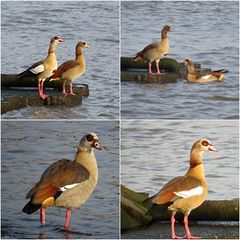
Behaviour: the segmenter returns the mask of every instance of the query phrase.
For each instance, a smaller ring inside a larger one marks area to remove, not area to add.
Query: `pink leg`
[[[63,89],[62,94],[65,95],[66,95],[65,80],[63,83]]]
[[[152,65],[153,64],[149,63],[149,74],[152,74]]]
[[[73,93],[72,85],[72,81],[70,81],[70,95],[72,95],[72,96],[77,94]]]
[[[197,239],[200,237],[193,236],[191,235],[188,225],[188,216],[184,216],[184,223],[186,234],[184,237],[184,238],[193,239]]]
[[[45,94],[44,94],[43,90],[44,92],[44,81],[41,81],[41,86],[42,96],[43,100],[47,98],[49,96]]]
[[[40,207],[40,221],[42,225],[45,225],[46,221],[46,208],[42,207],[41,209]]]
[[[171,217],[171,230],[172,234],[171,232],[172,236],[172,239],[178,239],[183,238],[178,236],[175,234],[175,229],[174,224],[175,226],[175,219],[173,214]]]
[[[38,94],[41,99],[41,94],[42,96],[41,91],[41,81],[38,81]]]
[[[40,99],[45,100],[47,96],[48,95],[43,94],[43,82],[41,79],[38,83],[38,92]]]
[[[67,229],[69,228],[69,223],[71,215],[71,208],[68,208],[66,214],[66,218],[64,228]]]
[[[159,63],[159,61],[156,61],[156,66],[157,70],[156,74],[160,74]]]

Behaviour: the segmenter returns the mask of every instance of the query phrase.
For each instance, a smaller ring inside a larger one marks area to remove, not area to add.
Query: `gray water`
[[[107,239],[118,238],[119,228],[119,150],[119,129],[118,122],[70,122],[72,121],[64,122],[40,122],[36,121],[26,122],[5,122],[2,122],[2,160],[1,167],[2,171],[1,178],[1,210],[2,238],[30,238],[34,239],[41,238],[69,239],[98,238]],[[39,215],[39,211],[31,215],[27,215],[21,211],[24,206],[27,202],[26,195],[29,190],[39,179],[44,170],[52,163],[58,159],[73,159],[80,139],[83,135],[91,130],[97,133],[100,143],[104,148],[102,151],[94,150],[99,169],[99,180],[96,188],[87,202],[78,208],[72,210],[72,214],[70,222],[70,233],[63,231],[66,209],[50,208],[47,209],[47,220],[45,229],[40,228]]]
[[[122,121],[121,128],[122,128],[121,139],[121,182],[127,186],[137,191],[150,193],[152,195],[158,192],[162,186],[174,177],[184,175],[189,167],[189,156],[190,150],[194,142],[202,138],[208,138],[219,152],[205,152],[203,158],[205,173],[209,190],[208,199],[213,200],[223,200],[239,198],[239,140],[238,136],[239,128],[238,126],[239,122],[235,120],[202,120],[188,121],[174,120],[132,121],[128,121]]]
[[[211,68],[214,70],[225,68],[229,70],[229,73],[225,75],[225,81],[220,83],[198,84],[188,84],[185,79],[176,83],[163,85],[153,84],[143,84],[128,82],[121,83],[121,99],[122,117],[127,119],[131,118],[144,119],[175,118],[190,119],[194,118],[213,119],[233,119],[238,118],[239,114],[239,44],[239,1],[185,1],[149,1],[125,2],[124,0],[121,5],[121,55],[132,57],[145,46],[159,40],[162,27],[167,24],[171,25],[173,31],[169,33],[170,49],[168,57],[181,61],[187,58],[192,59],[194,62],[202,64],[202,68]]]
[[[84,51],[86,62],[86,71],[84,75],[74,81],[76,83],[89,84],[90,96],[83,99],[82,106],[67,107],[29,107],[3,114],[1,118],[43,118],[52,119],[56,118],[87,119],[114,119],[118,118],[119,110],[119,4],[116,0],[112,2],[84,1],[16,1],[1,2],[2,7],[1,20],[2,27],[1,46],[2,57],[1,66],[1,73],[18,73],[24,70],[32,64],[46,57],[49,44],[51,37],[57,35],[64,37],[65,42],[57,46],[56,54],[59,64],[67,60],[75,58],[75,47],[78,41],[85,40],[91,47]]]

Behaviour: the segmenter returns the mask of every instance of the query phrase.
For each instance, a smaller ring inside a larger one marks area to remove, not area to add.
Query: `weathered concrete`
[[[121,71],[121,81],[133,81],[141,83],[157,83],[162,84],[171,83],[175,83],[179,79],[179,75],[175,73],[162,73],[159,75],[151,75],[146,72],[144,73],[139,72],[135,71]]]
[[[133,191],[122,185],[121,186],[121,229],[124,230],[135,228],[149,223],[152,219],[153,218],[145,213],[148,211],[148,208],[142,204],[142,203],[147,196],[146,194],[137,193]]]
[[[185,66],[182,64],[178,63],[175,59],[169,58],[164,58],[160,60],[159,64],[160,70],[164,70],[166,72],[177,73]],[[134,62],[132,57],[121,57],[121,70],[132,69],[144,69],[148,70],[148,61]],[[153,64],[152,65],[153,71],[155,71],[156,67],[155,63]]]
[[[38,85],[38,81],[36,77],[27,77],[20,79],[19,80],[19,76],[16,74],[1,74],[1,87],[37,87]],[[63,81],[61,80],[57,81],[50,81],[45,83],[44,87],[59,89],[61,89],[63,85]]]
[[[121,229],[126,230],[135,228],[149,224],[150,220],[157,221],[169,221],[170,217],[170,214],[167,209],[167,204],[166,206],[162,206],[143,203],[144,200],[148,198],[148,194],[144,193],[138,193],[124,186],[121,186]],[[203,203],[200,207],[192,211],[190,215],[189,219],[194,221],[238,221],[239,217],[239,200],[229,200],[213,201],[208,200]],[[176,214],[176,220],[182,220],[183,218],[182,214]]]
[[[46,89],[45,93],[46,92],[49,96],[44,101],[39,98],[38,94],[38,90],[35,88],[6,88],[2,89],[1,114],[5,113],[9,111],[16,110],[28,106],[45,106],[62,105],[69,106],[80,105],[82,102],[82,96],[89,96],[89,90],[88,85],[74,85],[73,90],[77,94],[74,96],[63,96],[61,92],[51,89]]]
[[[164,58],[160,60],[159,66],[162,73],[158,75],[154,74],[148,74],[148,61],[143,61],[135,63],[132,57],[121,57],[121,81],[133,81],[141,83],[155,83],[162,84],[171,83],[175,83],[179,80],[186,79],[187,75],[187,70],[186,66],[182,63],[177,62],[175,59],[168,58]],[[211,71],[211,69],[201,69],[201,64],[195,64],[196,72],[200,74],[206,73]],[[155,62],[152,66],[153,72],[156,70]]]

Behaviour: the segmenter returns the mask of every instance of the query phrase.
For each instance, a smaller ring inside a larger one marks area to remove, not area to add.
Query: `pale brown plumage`
[[[172,31],[171,30],[171,28],[169,25],[165,25],[162,30],[161,35],[161,39],[159,43],[154,43],[146,46],[142,51],[138,52],[134,58],[135,63],[136,62],[141,61],[145,59],[149,62],[149,73],[152,74],[152,62],[154,61],[156,62],[157,74],[160,74],[159,63],[160,59],[164,57],[169,51],[169,47],[168,32]]]
[[[63,87],[63,95],[66,95],[65,82],[66,80],[70,82],[70,95],[75,95],[73,92],[72,85],[72,81],[84,74],[86,66],[85,59],[83,53],[83,49],[89,47],[87,43],[84,41],[80,41],[76,46],[76,48],[75,53],[76,51],[76,56],[75,60],[70,60],[65,62],[61,65],[60,65],[56,71],[49,79],[51,81],[63,79],[64,80]]]
[[[65,225],[65,228],[68,228],[71,211],[71,208],[80,206],[82,204],[89,198],[97,183],[98,179],[98,169],[96,160],[93,152],[93,148],[101,150],[101,146],[99,144],[97,135],[94,133],[88,133],[81,139],[74,161],[63,159],[51,164],[42,175],[39,182],[28,192],[27,196],[30,200],[23,209],[22,211],[26,213],[31,214],[39,209],[40,209],[41,223],[45,225],[45,209],[50,206],[61,207],[67,208],[67,213]]]

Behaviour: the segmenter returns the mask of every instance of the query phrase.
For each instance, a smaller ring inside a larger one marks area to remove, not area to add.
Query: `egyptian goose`
[[[210,141],[206,139],[202,139],[195,142],[192,147],[190,154],[190,166],[185,176],[176,177],[171,180],[166,184],[163,187],[157,194],[146,200],[153,203],[161,205],[166,203],[173,202],[168,208],[172,215],[171,217],[171,221],[172,239],[181,238],[176,236],[174,228],[175,219],[174,216],[177,212],[182,212],[184,215],[184,224],[186,232],[186,238],[196,238],[191,235],[188,225],[188,216],[192,210],[198,207],[203,203],[206,198],[208,193],[208,189],[207,184],[204,173],[204,169],[202,159],[204,151],[219,151],[214,148]]]
[[[51,39],[48,51],[48,53],[47,57],[43,60],[37,62],[27,69],[19,74],[18,74],[20,79],[24,78],[25,77],[31,77],[36,76],[38,80],[38,91],[39,97],[44,101],[47,97],[46,93],[45,95],[44,92],[43,84],[44,86],[44,81],[52,75],[56,70],[58,65],[57,62],[55,51],[56,47],[58,43],[63,42],[63,38],[60,37],[60,36],[56,36]]]
[[[72,85],[72,81],[77,78],[84,74],[86,66],[85,59],[83,54],[83,50],[84,48],[88,48],[90,46],[84,41],[80,41],[76,46],[76,56],[75,60],[70,60],[65,62],[61,65],[59,66],[57,70],[49,79],[50,81],[54,80],[58,80],[63,79],[64,81],[63,86],[63,90],[62,94],[66,96],[65,82],[67,79],[70,83],[70,95],[75,95],[77,94],[73,93]]]
[[[45,226],[46,216],[46,208],[50,206],[67,208],[66,218],[64,228],[69,229],[69,222],[71,214],[71,209],[78,207],[84,203],[89,197],[93,191],[98,181],[98,168],[94,153],[93,148],[100,150],[102,149],[99,143],[97,135],[94,133],[88,133],[81,139],[76,153],[74,161],[63,159],[53,163],[48,167],[42,175],[39,182],[29,191],[26,198],[30,198],[30,200],[22,210],[24,213],[31,214],[40,209],[40,216],[41,224]]]
[[[195,83],[206,83],[218,81],[223,81],[224,77],[224,74],[228,72],[228,70],[224,69],[216,70],[201,76],[197,76],[194,64],[192,60],[187,59],[182,62],[186,65],[187,65],[188,71],[187,78],[188,82]]]
[[[152,74],[152,62],[155,61],[156,63],[157,73],[155,74],[160,74],[159,63],[160,59],[164,57],[168,52],[169,51],[169,47],[168,32],[172,31],[171,30],[171,28],[169,25],[165,25],[162,30],[161,35],[161,39],[159,43],[154,43],[146,46],[142,51],[138,52],[134,58],[134,62],[136,62],[144,60],[144,59],[148,60],[149,64],[149,74]]]

